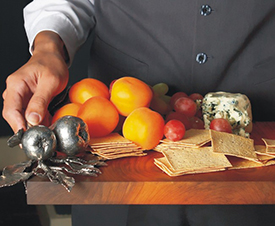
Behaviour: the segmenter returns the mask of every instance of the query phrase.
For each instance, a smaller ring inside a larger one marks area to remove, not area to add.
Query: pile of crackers
[[[109,160],[126,157],[135,156],[142,156],[146,155],[146,154],[141,147],[130,141],[117,133],[112,133],[104,137],[95,138],[91,138],[90,141],[91,152],[103,158],[104,159]]]
[[[275,165],[275,140],[265,139],[263,137],[264,145],[254,145],[254,140],[233,134],[219,132],[212,130],[190,129],[186,133],[183,139],[175,142],[164,139],[154,150],[161,152],[163,157],[154,159],[154,164],[170,176],[178,176],[187,174],[204,173],[234,169],[238,169],[267,166],[267,165]]]

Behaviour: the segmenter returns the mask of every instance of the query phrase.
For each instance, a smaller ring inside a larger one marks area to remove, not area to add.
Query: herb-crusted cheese
[[[227,119],[230,123],[234,134],[240,135],[245,137],[249,137],[249,134],[252,130],[252,120],[251,105],[249,100],[246,95],[238,93],[218,92],[212,92],[205,95],[202,105],[202,110],[205,127],[207,129],[209,129],[210,123],[213,119],[218,118],[223,118]]]

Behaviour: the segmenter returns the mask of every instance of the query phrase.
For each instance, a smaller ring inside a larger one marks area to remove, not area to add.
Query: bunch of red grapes
[[[163,115],[166,123],[164,129],[164,136],[168,139],[172,141],[176,141],[181,140],[184,136],[186,130],[192,129],[204,129],[204,122],[203,122],[201,105],[203,100],[203,96],[199,93],[195,93],[188,95],[184,92],[178,92],[170,96],[167,95],[169,88],[167,84],[163,83],[159,83],[153,86],[154,96],[151,103],[151,108],[156,111]],[[219,131],[228,132],[232,132],[231,126],[227,120],[223,119],[216,119],[211,121],[210,128]]]

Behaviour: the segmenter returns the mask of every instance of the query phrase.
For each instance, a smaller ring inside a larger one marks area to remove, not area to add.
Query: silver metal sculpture
[[[102,173],[97,167],[107,165],[104,161],[93,154],[89,161],[82,158],[86,152],[90,148],[88,144],[89,140],[89,135],[87,126],[80,118],[71,116],[64,116],[58,120],[48,128],[48,127],[40,125],[31,127],[24,132],[22,128],[7,141],[8,146],[13,147],[20,144],[26,155],[30,160],[13,165],[5,167],[0,178],[0,187],[11,186],[20,182],[24,182],[34,175],[41,177],[47,177],[51,182],[63,185],[69,193],[75,184],[75,179],[67,174],[95,176]],[[67,154],[64,156],[56,156],[56,151],[57,151]]]

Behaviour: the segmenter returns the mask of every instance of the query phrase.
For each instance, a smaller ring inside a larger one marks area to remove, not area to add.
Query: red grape
[[[167,122],[164,127],[164,136],[168,139],[172,141],[176,141],[180,140],[184,137],[185,133],[185,127],[183,123],[178,120],[177,120],[174,119]]]
[[[178,98],[183,97],[187,97],[189,96],[185,93],[183,92],[178,92],[174,94],[173,94],[170,100],[170,104],[173,108],[175,103],[178,99]]]
[[[202,100],[203,98],[204,97],[200,94],[198,93],[194,93],[190,95],[189,94],[189,98],[195,101],[196,100]]]
[[[232,128],[230,124],[227,119],[221,118],[215,118],[217,119],[213,119],[210,124],[210,129],[222,132],[232,133]]]
[[[170,120],[175,119],[181,121],[184,125],[186,129],[187,130],[191,128],[191,122],[190,122],[188,117],[185,115],[181,113],[172,111],[173,112],[171,112],[168,114],[167,114],[165,119],[167,123]]]
[[[197,117],[201,119],[203,118],[202,109],[200,109],[202,108],[198,109],[195,115]]]
[[[188,117],[192,117],[196,114],[197,110],[197,106],[195,102],[189,98],[187,97],[181,97],[179,98],[178,98],[174,105],[174,110],[177,112],[179,112],[186,115]]]
[[[200,118],[193,116],[195,117],[192,117],[189,119],[191,124],[191,128],[196,129],[204,129],[204,124],[203,120],[200,119]]]

